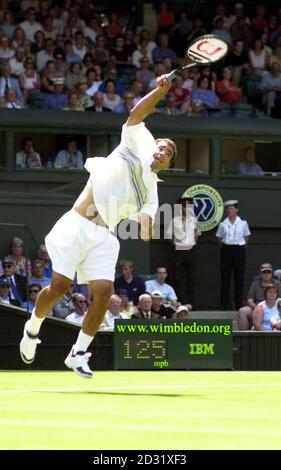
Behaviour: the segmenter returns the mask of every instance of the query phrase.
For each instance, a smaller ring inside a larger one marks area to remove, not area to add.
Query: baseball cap
[[[158,290],[154,290],[153,292],[152,290],[151,297],[159,298],[163,298],[163,297],[162,293]]]
[[[263,263],[260,267],[260,272],[267,271],[265,270],[270,270],[271,272],[273,271],[272,266],[270,263]]]
[[[179,306],[176,311],[177,314],[183,311],[186,311],[188,313],[189,311],[187,307],[188,306],[183,305],[181,306]]]
[[[244,7],[242,3],[238,2],[239,3],[236,3],[234,7],[236,8],[234,9],[243,9]]]

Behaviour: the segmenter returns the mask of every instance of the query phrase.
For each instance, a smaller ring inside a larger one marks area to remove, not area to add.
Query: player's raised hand
[[[163,88],[163,91],[168,91],[171,85],[171,81],[166,79],[165,75],[162,75],[156,78],[156,83],[158,87]]]

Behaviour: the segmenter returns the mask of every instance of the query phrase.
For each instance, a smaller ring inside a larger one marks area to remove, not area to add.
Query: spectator
[[[157,22],[158,26],[158,33],[169,33],[175,23],[174,14],[169,10],[167,2],[160,2],[160,7],[156,15]]]
[[[112,295],[109,302],[108,308],[105,314],[104,319],[99,329],[101,331],[114,331],[115,321],[117,319],[123,319],[127,318],[121,312],[121,299],[116,295]]]
[[[122,29],[120,25],[119,24],[119,20],[118,16],[116,12],[111,12],[110,16],[109,23],[105,28],[106,35],[110,43],[113,44],[113,42],[116,37],[117,36],[122,34]]]
[[[259,280],[255,280],[252,282],[247,295],[247,304],[239,309],[238,314],[238,330],[249,330],[252,326],[252,322],[253,312],[257,305],[265,299],[264,295],[264,291],[267,286],[271,284],[276,284],[278,291],[278,296],[281,296],[281,284],[279,281],[272,279],[272,265],[266,262],[261,265],[259,270],[260,276]]]
[[[30,9],[29,7],[26,13],[26,20],[21,23],[19,25],[23,30],[28,41],[33,42],[35,33],[39,30],[42,30],[42,25],[37,22],[36,21],[36,13],[35,9],[31,7]]]
[[[253,147],[249,146],[248,145],[245,149],[244,147],[243,156],[243,160],[239,165],[239,174],[243,176],[263,176],[264,174],[263,170],[262,170],[261,166],[256,163],[255,162],[255,152]]]
[[[64,92],[64,78],[62,77],[53,78],[54,92],[49,94],[46,98],[44,102],[43,107],[46,111],[48,109],[55,110],[60,110],[67,106],[68,103],[67,96]]]
[[[107,79],[105,83],[105,93],[103,93],[104,105],[112,111],[120,104],[121,100],[120,96],[115,93],[115,85],[113,80],[109,79]]]
[[[232,79],[232,70],[228,67],[224,67],[223,72],[223,76],[222,80],[218,81],[216,84],[216,92],[221,101],[221,102],[233,105],[241,101],[241,90]]]
[[[65,58],[66,64],[70,65],[76,63],[81,62],[81,57],[77,54],[74,51],[72,41],[68,39],[64,43]],[[86,53],[83,59],[83,63],[85,64],[85,62],[84,62],[87,55]]]
[[[125,113],[129,114],[133,108],[134,106],[134,98],[135,96],[132,90],[131,90],[124,91],[124,92],[122,100],[113,110],[114,113]]]
[[[142,84],[144,91],[147,87],[150,81],[155,77],[154,73],[150,69],[150,62],[148,57],[147,56],[143,56],[140,60],[140,68],[141,69],[136,72],[136,79],[140,81]]]
[[[40,284],[38,283],[32,283],[34,284],[30,284],[28,288],[28,300],[24,302],[21,304],[21,308],[23,308],[27,309],[28,312],[31,312],[33,309],[34,308],[36,299],[41,289],[42,289]]]
[[[198,87],[194,90],[193,91],[191,95],[192,100],[197,99],[195,100],[200,100],[203,104],[207,112],[213,111],[220,110],[220,101],[218,97],[216,95],[210,88],[210,80],[209,78],[205,76],[201,76],[198,81]]]
[[[75,307],[72,296],[74,292],[74,288],[73,283],[72,283],[69,289],[63,296],[55,305],[52,310],[52,315],[57,318],[64,319],[69,315],[75,310]]]
[[[25,33],[21,27],[16,27],[16,28],[13,34],[12,40],[11,47],[16,50],[18,47],[22,47],[24,46],[24,42],[26,38]]]
[[[94,47],[91,51],[94,58],[94,63],[99,65],[103,67],[107,65],[109,60],[109,52],[107,49],[105,39],[103,35],[102,34],[98,34],[96,38],[96,43]]]
[[[106,90],[106,86],[107,80],[110,80],[114,82],[114,87],[115,93],[121,97],[122,96],[124,91],[124,87],[121,81],[117,78],[118,74],[117,68],[113,67],[109,69],[106,80],[103,81],[99,88],[99,91],[101,91],[104,93]]]
[[[73,52],[80,57],[81,61],[82,61],[85,55],[88,51],[88,50],[85,44],[85,39],[84,35],[82,31],[76,31],[74,37]]]
[[[219,3],[216,7],[216,15],[213,19],[212,22],[215,27],[216,24],[218,19],[221,19],[223,23],[223,29],[224,27],[227,31],[228,30],[230,26],[230,19],[228,15],[226,13],[226,7],[223,3]]]
[[[5,36],[7,36],[9,40],[11,40],[15,29],[14,20],[12,12],[8,10],[7,10],[5,11],[4,11],[2,20],[1,25],[1,30]]]
[[[163,296],[160,291],[154,290],[151,294],[152,305],[151,310],[154,313],[165,319],[167,318],[171,318],[174,312],[174,310],[172,307],[166,306],[163,303]]]
[[[87,93],[88,86],[86,78],[82,78],[84,79],[81,79],[77,87],[76,87],[78,91],[78,101],[81,108],[85,109],[88,107],[91,107],[93,103],[92,100],[92,99]]]
[[[230,30],[232,41],[234,44],[237,40],[242,42],[244,47],[247,49],[252,45],[254,37],[252,29],[250,24],[248,24],[245,17],[243,16],[237,18],[237,20],[232,26]]]
[[[191,102],[187,101],[180,106],[180,108],[176,106],[176,98],[174,94],[170,93],[167,96],[165,106],[157,108],[161,113],[169,115],[181,115],[189,111],[190,111],[190,103]]]
[[[55,41],[58,34],[58,30],[57,29],[54,25],[52,16],[48,15],[44,18],[43,22],[43,26],[42,30],[47,40],[49,38]]]
[[[15,55],[15,51],[9,47],[9,41],[8,37],[4,35],[4,36],[1,37],[0,42],[0,64],[2,64],[6,63]]]
[[[11,77],[11,69],[10,65],[7,63],[2,66],[2,75],[0,78],[0,99],[3,98],[7,89],[12,88],[16,91],[16,95],[17,99],[21,102],[24,102],[24,98],[20,89],[19,83],[17,78],[15,78]]]
[[[11,256],[6,256],[3,260],[3,273],[2,278],[8,279],[11,289],[9,294],[11,299],[16,301],[17,305],[21,305],[22,301],[25,301],[27,297],[27,281],[26,277],[20,274],[17,274],[16,270],[17,270],[15,262]]]
[[[124,66],[130,66],[132,62],[132,58],[130,54],[125,49],[125,40],[123,35],[117,35],[114,41],[115,43],[114,47],[110,50],[110,62],[117,66],[119,70],[122,70],[123,65]]]
[[[50,38],[45,41],[44,45],[44,49],[43,49],[37,53],[36,58],[36,63],[37,71],[40,72],[45,68],[48,62],[53,60],[54,41]]]
[[[127,292],[129,301],[132,301],[134,305],[137,305],[138,303],[139,296],[145,292],[145,285],[143,280],[138,276],[133,273],[133,265],[132,261],[128,260],[121,260],[119,263],[119,267],[122,275],[116,278],[114,284],[115,291],[118,289],[125,289]]]
[[[271,317],[271,324],[273,331],[276,331],[281,330],[281,298],[277,299],[276,306],[278,311],[278,315],[275,315]]]
[[[102,83],[102,81],[97,79],[96,73],[94,68],[89,68],[86,73],[87,85],[87,95],[91,97],[98,91]]]
[[[14,237],[10,243],[11,253],[9,256],[14,262],[16,266],[16,273],[24,276],[28,276],[31,275],[31,264],[30,260],[26,258],[23,254],[24,246],[24,240],[18,237]]]
[[[179,16],[179,19],[175,25],[174,25],[170,31],[170,34],[172,38],[173,48],[177,53],[179,57],[184,57],[186,49],[187,41],[187,36],[192,29],[192,21],[188,17],[187,11],[185,9],[181,9]]]
[[[51,281],[51,279],[50,278],[45,276],[44,271],[44,265],[42,261],[43,260],[37,259],[32,262],[32,275],[29,280],[29,285],[36,283],[40,284],[41,288],[43,288],[49,285]]]
[[[120,309],[120,313],[123,317],[124,318],[131,318],[133,314],[137,311],[137,309],[133,304],[133,302],[128,300],[128,294],[126,289],[117,289],[115,293],[120,298],[121,302]]]
[[[191,42],[192,41],[201,36],[206,34],[206,31],[204,27],[202,19],[198,17],[197,16],[193,22],[193,27],[190,33],[188,34],[187,39],[187,43]]]
[[[16,153],[16,167],[19,168],[41,168],[42,166],[40,155],[34,149],[34,143],[32,138],[31,137],[27,137],[23,139],[22,144],[22,150]]]
[[[232,45],[232,39],[230,34],[228,30],[225,28],[224,23],[222,18],[217,18],[215,22],[215,27],[212,31],[211,33],[216,36],[222,39],[229,44]]]
[[[34,40],[31,46],[31,50],[32,54],[36,55],[42,51],[44,51],[43,50],[45,46],[45,39],[46,41],[45,34],[42,32],[44,31],[38,30],[34,36]],[[38,67],[37,68],[38,70]]]
[[[264,296],[265,300],[259,303],[255,308],[253,312],[253,329],[257,331],[272,331],[272,327],[271,318],[276,317],[279,313],[277,307],[276,302],[278,295],[278,290],[276,284],[269,284],[264,290]]]
[[[24,68],[25,68],[24,72],[20,75],[19,80],[21,88],[22,88],[26,104],[27,102],[28,104],[33,93],[39,92],[41,87],[41,83],[40,78],[38,74],[34,69],[34,62],[31,56],[27,56],[24,62]]]
[[[165,266],[159,266],[156,268],[156,272],[155,279],[146,281],[145,286],[146,293],[147,292],[151,294],[151,293],[156,290],[156,291],[160,291],[165,301],[169,301],[174,305],[178,304],[177,303],[177,297],[173,287],[168,284],[165,283],[168,273],[167,275],[167,270]]]
[[[67,321],[78,325],[82,325],[86,312],[87,308],[87,303],[86,299],[84,295],[79,293],[76,293],[72,295],[72,299],[74,304],[74,311],[64,319]]]
[[[270,73],[263,77],[260,87],[262,95],[262,102],[267,115],[271,115],[272,108],[275,106],[275,102],[277,94],[281,92],[281,80],[280,65],[276,62],[272,62],[270,66]]]
[[[10,59],[8,63],[9,63],[11,70],[11,74],[16,76],[18,78],[24,71],[24,64],[23,66],[24,58],[24,50],[22,47],[18,47],[15,52],[15,55]]]
[[[99,34],[102,34],[102,29],[99,24],[98,21],[98,20],[95,16],[91,16],[93,17],[90,17],[87,25],[84,31],[84,35],[85,35],[87,42],[88,40],[88,45],[93,45],[96,43],[96,39]]]
[[[163,33],[159,35],[159,37],[158,41],[159,45],[154,48],[152,52],[152,56],[154,63],[161,62],[164,58],[168,57],[172,60],[173,64],[178,64],[178,60],[176,54],[173,50],[169,48],[169,37],[167,34]]]
[[[84,166],[83,157],[82,153],[77,148],[77,142],[75,138],[69,138],[66,144],[66,149],[59,151],[56,156],[55,161],[55,165],[59,168],[63,168],[76,169],[83,170]]]
[[[172,94],[175,98],[175,108],[183,110],[184,113],[185,112],[189,109],[190,109],[190,94],[189,90],[183,87],[183,79],[181,76],[177,76],[174,80],[173,85],[169,90],[169,94]],[[185,107],[182,109],[183,105]]]
[[[141,319],[154,320],[158,320],[160,317],[160,315],[156,313],[152,312],[152,300],[150,295],[145,293],[141,295],[140,296],[138,302],[138,312],[132,315],[132,319],[137,319],[137,320]]]
[[[78,93],[74,91],[69,91],[67,96],[68,98],[68,106],[62,109],[65,111],[84,111],[84,108],[80,106],[79,101]]]
[[[246,220],[242,220],[238,215],[238,200],[229,200],[224,203],[226,209],[227,217],[224,221],[219,224],[216,234],[221,250],[221,309],[226,310],[229,308],[230,286],[232,271],[234,275],[234,296],[235,308],[238,310],[242,305],[243,288],[245,268],[246,254],[245,248],[248,242],[251,233]]]
[[[16,299],[11,299],[10,294],[10,284],[8,279],[4,277],[0,277],[0,304],[11,305],[20,306],[20,301],[14,300]]]
[[[38,260],[39,258],[42,262],[44,266],[44,275],[49,278],[51,278],[53,270],[52,269],[52,263],[49,256],[46,246],[43,244],[41,245],[40,246],[38,252]]]
[[[244,7],[242,3],[241,2],[237,2],[234,6],[234,14],[232,15],[230,15],[229,22],[231,26],[237,22],[240,17],[244,17],[245,21],[247,25],[250,25],[251,23],[250,19],[248,17],[244,16]]]
[[[41,91],[44,93],[51,94],[49,93],[54,93],[55,90],[54,81],[57,77],[55,69],[54,61],[53,60],[49,60],[46,64],[46,65],[41,74]]]
[[[250,69],[249,59],[244,49],[244,45],[242,40],[236,40],[234,44],[233,50],[227,55],[225,61],[226,65],[231,66],[233,79],[238,87],[240,83],[241,73],[246,72]]]
[[[111,109],[105,106],[104,105],[104,97],[102,92],[98,91],[97,90],[93,96],[93,105],[85,108],[86,111],[103,112],[111,112]]]
[[[263,45],[261,40],[258,38],[254,40],[253,48],[250,49],[249,54],[249,58],[250,64],[252,68],[252,72],[256,75],[259,75],[264,76],[266,73],[268,69],[269,65],[269,56]]]
[[[4,99],[4,103],[0,103],[0,107],[2,108],[15,109],[22,109],[25,107],[24,103],[18,101],[16,97],[16,93],[14,89],[11,88],[11,89],[8,88],[5,93]]]
[[[176,311],[176,319],[180,321],[185,320],[187,320],[189,315],[189,311],[187,306],[183,305],[181,306],[179,306]]]

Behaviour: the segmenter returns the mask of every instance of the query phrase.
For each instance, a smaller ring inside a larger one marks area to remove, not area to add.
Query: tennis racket
[[[207,65],[216,62],[221,59],[228,53],[229,49],[229,44],[219,37],[211,34],[209,35],[204,35],[200,37],[195,39],[188,47],[185,55],[184,64],[180,67],[164,75],[167,80],[171,80],[175,78],[180,72],[186,69],[193,67],[197,65]]]

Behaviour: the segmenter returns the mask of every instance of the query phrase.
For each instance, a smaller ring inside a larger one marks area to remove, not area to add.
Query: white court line
[[[187,385],[167,385],[147,386],[141,385],[122,387],[93,387],[92,389],[74,388],[60,388],[20,389],[0,390],[0,394],[4,394],[9,393],[13,394],[28,393],[39,393],[43,392],[48,393],[73,392],[120,392],[138,390],[174,390],[179,389],[183,390],[219,388],[240,388],[275,387],[281,387],[281,381],[274,383],[269,383],[233,384],[225,384]]]

